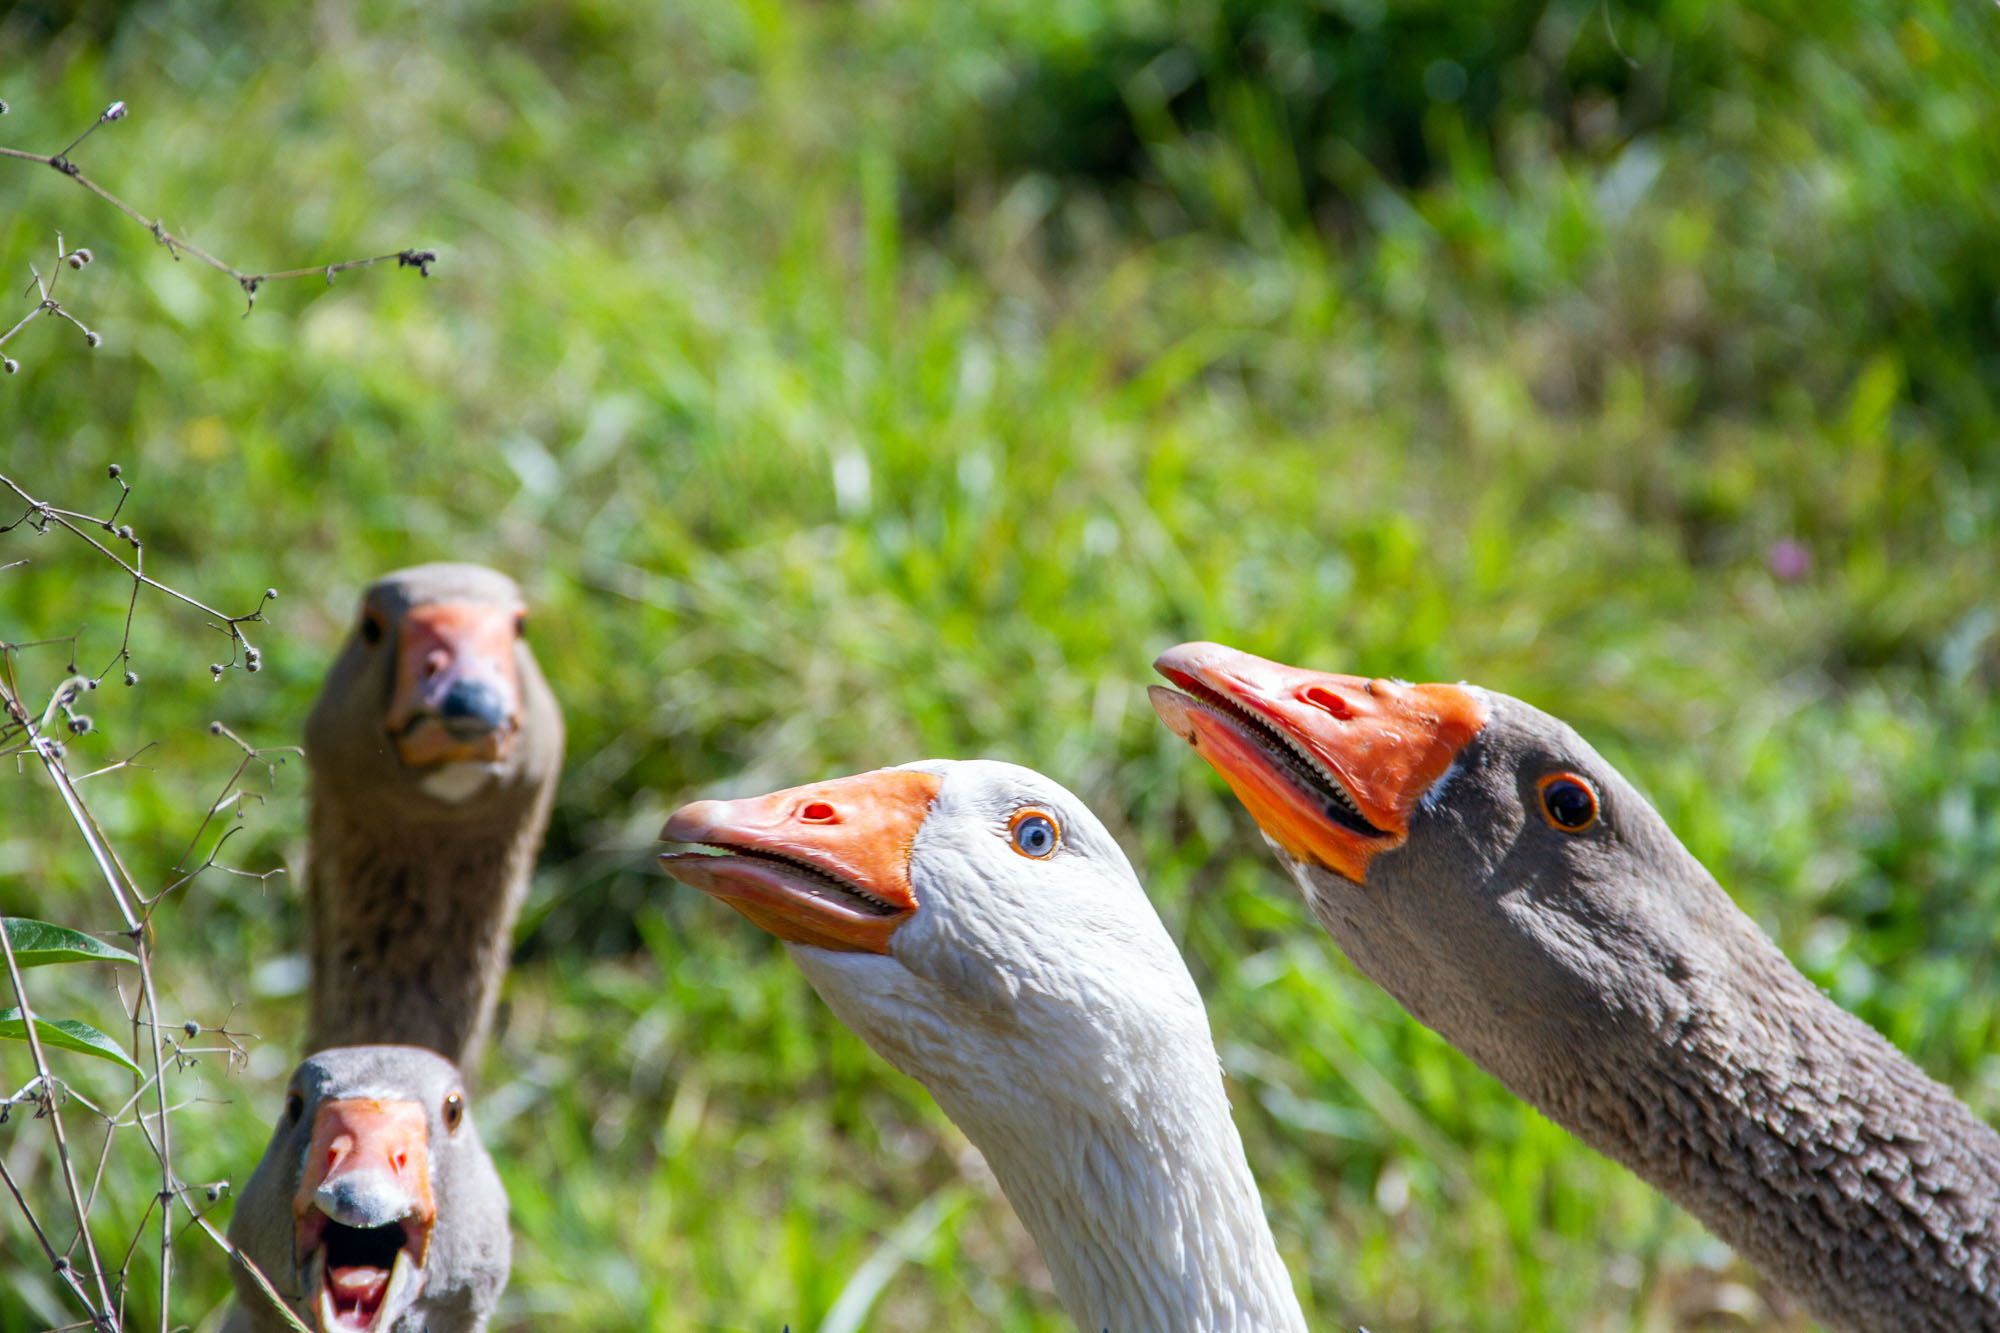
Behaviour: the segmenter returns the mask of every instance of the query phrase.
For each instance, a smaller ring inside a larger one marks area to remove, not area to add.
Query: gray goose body
[[[1414,686],[1299,670],[1211,644],[1186,644],[1161,656],[1159,670],[1188,694],[1155,688],[1160,715],[1220,771],[1253,814],[1315,913],[1356,966],[1523,1099],[1669,1195],[1832,1326],[1862,1330],[2000,1329],[2000,1136],[1860,1019],[1838,1007],[1798,972],[1685,848],[1641,795],[1568,726],[1516,699],[1468,686]]]
[[[476,1333],[485,1328],[508,1277],[511,1249],[505,1192],[474,1127],[458,1070],[439,1055],[413,1047],[369,1046],[322,1050],[295,1070],[267,1150],[235,1204],[228,1234],[233,1246],[254,1262],[296,1318],[322,1333]],[[231,1268],[239,1299],[224,1333],[280,1333],[289,1326],[243,1265]]]
[[[405,1043],[434,1049],[470,1072],[476,1068],[508,959],[512,929],[546,825],[564,749],[561,712],[519,630],[526,606],[513,580],[480,566],[443,564],[400,570],[373,583],[309,718],[306,737],[311,789],[305,893],[311,975],[306,1050],[360,1043]]]

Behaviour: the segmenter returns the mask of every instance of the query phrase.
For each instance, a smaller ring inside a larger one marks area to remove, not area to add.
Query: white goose
[[[1206,1014],[1187,969],[1118,845],[1077,797],[1036,772],[1003,763],[926,761],[736,801],[698,801],[673,814],[662,837],[724,851],[663,856],[672,875],[723,900],[781,939],[832,1011],[894,1065],[923,1082],[986,1158],[1050,1267],[1060,1299],[1082,1328],[1126,1333],[1305,1329],[1304,1318],[1270,1232],[1231,1114]]]

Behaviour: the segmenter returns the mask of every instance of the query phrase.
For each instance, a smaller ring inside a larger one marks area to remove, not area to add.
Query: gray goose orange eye
[[[1045,859],[1057,849],[1060,839],[1059,827],[1051,816],[1039,810],[1029,809],[1015,813],[1010,822],[1009,831],[1012,845],[1017,852],[1034,859]]]
[[[1573,773],[1559,773],[1541,778],[1538,785],[1544,819],[1553,827],[1567,833],[1580,833],[1595,823],[1599,815],[1599,802],[1594,788],[1584,779]]]
[[[291,1124],[297,1124],[302,1116],[304,1105],[302,1094],[295,1090],[288,1093],[285,1109],[286,1121]]]
[[[463,1095],[454,1091],[445,1098],[442,1108],[442,1116],[448,1131],[455,1132],[463,1119],[465,1104]]]

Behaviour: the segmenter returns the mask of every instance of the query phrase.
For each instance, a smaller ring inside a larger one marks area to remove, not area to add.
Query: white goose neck
[[[944,778],[909,853],[910,883],[919,909],[896,930],[889,955],[839,952],[792,944],[791,954],[833,1011],[891,1063],[922,1082],[985,1156],[1052,1272],[1059,1297],[1085,1333],[1305,1333],[1303,1315],[1271,1234],[1233,1121],[1207,1016],[1187,967],[1115,841],[1083,804],[1040,774],[1001,763],[922,764]],[[1010,829],[1024,811],[1044,816],[1062,831],[1054,853],[1015,848]]]
[[[990,1092],[968,1097],[941,1083],[932,1084],[940,1103],[980,1149],[1052,1271],[1058,1294],[1083,1330],[1127,1333],[1304,1331],[1303,1314],[1270,1232],[1210,1047],[1202,1064],[1165,1062],[1121,1087],[1080,1088],[1075,1098],[1030,1097],[1012,1104],[1015,1114],[998,1115]]]

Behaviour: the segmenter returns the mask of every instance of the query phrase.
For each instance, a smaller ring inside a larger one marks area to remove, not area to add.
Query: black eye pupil
[[[1545,793],[1545,803],[1551,817],[1559,826],[1568,829],[1579,829],[1591,822],[1595,813],[1595,803],[1589,791],[1578,782],[1566,780],[1551,784]]]
[[[1015,831],[1015,840],[1020,849],[1031,856],[1044,856],[1053,850],[1056,838],[1054,827],[1050,821],[1040,816],[1033,816],[1019,822]]]
[[[361,636],[365,643],[372,645],[378,643],[382,636],[382,628],[380,622],[371,615],[363,618],[360,627]]]

